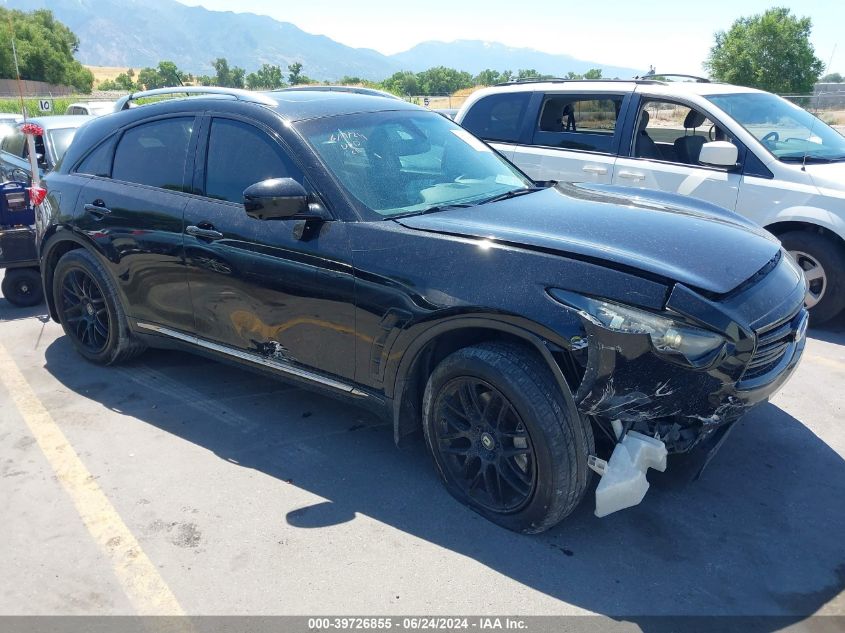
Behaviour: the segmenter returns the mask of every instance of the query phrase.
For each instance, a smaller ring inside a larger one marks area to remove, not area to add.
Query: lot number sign
[[[46,113],[53,112],[53,99],[40,99],[38,105],[40,111]]]

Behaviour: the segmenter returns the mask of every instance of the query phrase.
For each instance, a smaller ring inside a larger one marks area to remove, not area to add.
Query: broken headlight
[[[724,345],[726,340],[719,334],[683,323],[670,317],[653,313],[603,300],[575,295],[566,291],[551,290],[550,294],[558,300],[574,307],[585,314],[587,318],[598,325],[615,332],[635,334],[647,334],[653,347],[659,352],[671,355],[680,355],[693,366],[701,366],[709,362]]]

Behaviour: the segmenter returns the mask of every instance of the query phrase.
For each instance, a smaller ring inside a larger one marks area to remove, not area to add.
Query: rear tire
[[[805,303],[808,307],[812,323],[818,325],[830,320],[845,309],[845,247],[821,234],[800,230],[789,232],[779,236],[784,248],[794,257],[807,276],[809,287]]]
[[[2,294],[12,304],[19,307],[29,307],[37,305],[45,301],[40,273],[37,268],[16,268],[7,270],[2,281]]]
[[[105,366],[125,361],[144,351],[145,347],[131,332],[114,284],[105,268],[93,254],[84,249],[76,249],[63,255],[54,270],[52,291],[57,314],[64,331],[78,352],[89,361]]]
[[[583,497],[592,476],[586,461],[595,450],[591,424],[577,412],[571,397],[566,398],[550,370],[535,352],[517,345],[502,343],[485,343],[456,351],[441,362],[432,373],[426,386],[423,405],[423,425],[426,441],[445,486],[454,497],[488,519],[511,530],[526,533],[537,533],[549,529],[573,511]]]

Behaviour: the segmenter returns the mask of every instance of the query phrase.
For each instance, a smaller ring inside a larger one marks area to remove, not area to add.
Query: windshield
[[[78,128],[64,128],[48,130],[47,134],[50,140],[50,144],[54,162],[58,162],[63,156],[67,150]]]
[[[417,111],[391,111],[337,116],[312,120],[300,124],[301,132],[345,189],[367,209],[387,218],[457,205],[472,205],[503,194],[532,189],[533,183],[486,145],[468,132],[439,114]]]
[[[731,116],[766,147],[777,158],[786,162],[807,160],[832,161],[845,161],[845,138],[814,115],[776,95],[765,93],[738,93],[723,95],[713,95],[706,97],[712,102]]]

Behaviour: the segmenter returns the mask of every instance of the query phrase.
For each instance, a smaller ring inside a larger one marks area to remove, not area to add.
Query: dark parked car
[[[35,136],[35,149],[37,157],[37,163],[42,174],[54,168],[69,146],[78,128],[94,117],[81,115],[61,115],[31,118],[26,122],[35,124],[42,128],[43,133]],[[5,135],[0,142],[0,180],[28,182],[32,177],[26,138],[21,129],[24,121],[19,121],[13,131]]]
[[[39,245],[50,313],[82,356],[100,365],[126,361],[149,346],[179,348],[242,364],[366,406],[392,420],[397,442],[421,427],[439,472],[451,494],[500,525],[529,533],[545,530],[573,511],[588,487],[592,469],[604,475],[597,492],[597,515],[634,505],[645,495],[647,467],[665,468],[666,454],[711,446],[751,406],[764,400],[789,378],[805,343],[804,277],[772,236],[731,212],[669,194],[598,186],[558,186],[533,182],[482,142],[443,116],[397,100],[336,92],[295,91],[260,94],[228,90],[228,99],[215,96],[159,101],[95,120],[81,130],[60,167],[48,176]],[[598,455],[594,434],[607,438],[610,450]]]

